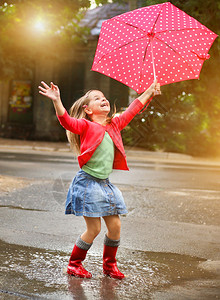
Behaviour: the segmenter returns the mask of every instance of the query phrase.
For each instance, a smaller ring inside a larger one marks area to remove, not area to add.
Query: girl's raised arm
[[[147,102],[151,101],[152,97],[156,95],[160,95],[161,93],[160,88],[160,84],[156,83],[158,82],[156,80],[146,91],[133,101],[125,111],[118,117],[119,123],[119,130],[121,130],[128,125],[130,121],[134,118],[136,114],[140,112],[140,111],[144,106]]]
[[[41,84],[44,86],[39,86],[39,93],[49,98],[53,101],[54,109],[55,107],[56,114],[60,123],[65,129],[77,134],[81,135],[85,127],[85,121],[82,119],[78,119],[70,117],[63,105],[60,96],[60,92],[58,86],[55,85],[51,82],[49,87],[45,82],[42,81]]]
[[[158,81],[156,79],[152,85],[151,83],[151,86],[142,94],[137,98],[143,105],[145,105],[149,99],[153,96],[160,95],[161,93],[160,88],[160,84],[156,82]]]
[[[38,92],[41,94],[51,99],[53,102],[54,107],[57,115],[60,116],[64,115],[65,111],[66,111],[62,103],[60,96],[60,92],[58,86],[55,85],[51,82],[49,87],[44,81],[41,81],[41,83],[43,86],[44,87],[40,86],[38,87],[40,91]]]

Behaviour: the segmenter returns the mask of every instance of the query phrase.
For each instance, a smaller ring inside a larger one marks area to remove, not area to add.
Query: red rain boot
[[[123,273],[120,272],[117,266],[116,255],[118,247],[114,247],[108,246],[104,244],[103,261],[103,273],[110,276],[110,277],[118,279],[121,279],[125,277]]]
[[[81,262],[85,259],[87,252],[87,250],[82,249],[78,247],[75,245],[72,252],[67,269],[67,273],[74,276],[82,278],[91,278],[92,276],[92,274],[88,272],[88,271],[84,269]]]

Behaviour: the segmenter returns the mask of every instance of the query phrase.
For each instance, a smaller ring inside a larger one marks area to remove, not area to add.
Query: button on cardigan
[[[60,123],[65,129],[74,133],[80,135],[80,149],[81,153],[78,157],[78,160],[80,168],[89,161],[98,146],[99,146],[103,139],[106,130],[114,142],[115,148],[115,152],[113,165],[113,169],[129,170],[127,165],[125,152],[120,131],[126,126],[143,107],[143,104],[136,98],[129,106],[121,115],[117,116],[112,119],[110,124],[103,126],[95,122],[93,122],[83,118],[82,119],[78,119],[70,117],[66,110],[63,116],[57,116]]]

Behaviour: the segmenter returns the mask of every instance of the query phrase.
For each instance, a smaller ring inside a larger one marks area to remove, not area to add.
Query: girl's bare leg
[[[81,235],[81,239],[87,243],[90,244],[92,244],[93,241],[100,232],[101,230],[101,218],[97,217],[84,217],[86,224],[87,228],[85,232]]]
[[[109,239],[114,240],[118,240],[120,239],[121,223],[120,217],[117,215],[113,215],[109,216],[103,217],[104,220],[107,228],[108,229],[107,236]]]

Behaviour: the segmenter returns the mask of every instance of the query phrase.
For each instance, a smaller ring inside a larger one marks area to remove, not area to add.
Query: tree
[[[46,0],[42,1],[32,0],[11,0],[7,1],[0,1],[0,65],[1,71],[0,78],[10,78],[22,71],[31,72],[33,61],[37,59],[37,56],[43,53],[53,55],[60,54],[61,49],[65,49],[76,42],[85,40],[87,30],[79,26],[79,21],[83,14],[83,8],[87,8],[90,4],[90,0]]]

